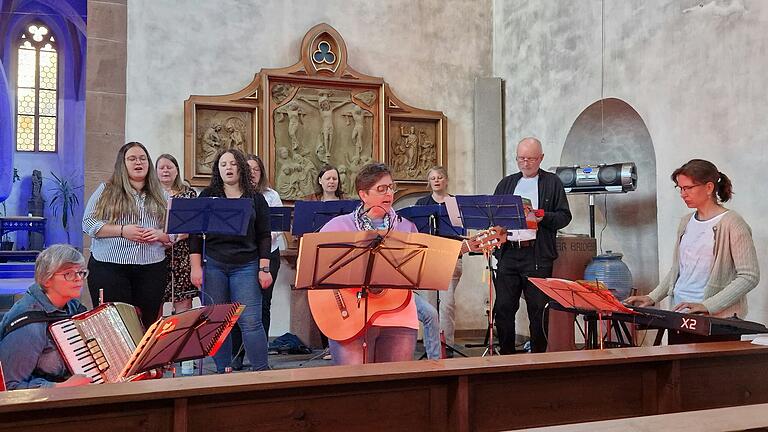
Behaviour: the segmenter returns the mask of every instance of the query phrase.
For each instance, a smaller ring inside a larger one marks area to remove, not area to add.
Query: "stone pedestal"
[[[32,216],[44,217],[43,216],[45,202],[42,197],[34,197],[28,200],[28,213]],[[42,234],[34,232],[30,232],[28,242],[28,250],[44,250],[44,239]]]

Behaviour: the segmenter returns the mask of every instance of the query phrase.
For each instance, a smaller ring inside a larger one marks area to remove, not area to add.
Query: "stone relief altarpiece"
[[[217,96],[191,96],[185,103],[185,178],[195,187],[209,184],[211,160],[218,150],[235,147],[261,156],[266,165],[271,186],[280,193],[282,200],[292,202],[314,192],[318,170],[326,163],[339,169],[342,187],[354,197],[354,178],[361,167],[375,160],[389,164],[400,187],[397,197],[425,191],[427,170],[434,165],[446,165],[446,117],[440,112],[414,108],[398,99],[384,80],[358,72],[348,65],[346,44],[337,31],[327,24],[320,24],[309,30],[302,41],[300,61],[289,67],[277,69],[262,69],[248,86],[234,94]]]

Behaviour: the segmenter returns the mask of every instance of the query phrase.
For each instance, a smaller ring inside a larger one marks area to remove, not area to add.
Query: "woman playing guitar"
[[[367,336],[367,358],[365,363],[376,362],[407,361],[413,359],[418,327],[416,306],[409,290],[387,290],[382,293],[370,293],[368,308],[369,320],[353,320],[360,324],[349,328],[344,328],[342,321],[352,321],[338,319],[337,299],[344,297],[348,305],[356,304],[357,289],[309,291],[309,303],[314,317],[320,328],[329,338],[329,347],[335,364],[363,364],[363,339]],[[391,172],[385,164],[373,163],[363,167],[355,179],[355,189],[363,203],[352,213],[334,218],[323,227],[321,232],[338,232],[380,230],[393,230],[417,233],[416,226],[411,222],[396,215],[392,207],[397,186],[393,181]],[[348,313],[354,314],[359,310],[354,306],[347,309]]]
[[[368,322],[362,308],[356,307],[358,289],[339,289],[335,290],[309,290],[308,295],[310,308],[320,330],[330,338],[329,347],[335,364],[358,364],[375,362],[407,361],[413,359],[419,323],[414,298],[409,290],[395,289],[371,291],[368,296]],[[362,203],[354,212],[334,218],[323,227],[321,232],[339,232],[381,230],[393,230],[416,233],[416,226],[411,222],[397,215],[392,208],[397,185],[393,181],[391,172],[385,164],[375,163],[364,166],[356,177],[355,188]],[[500,227],[463,242],[462,253],[493,247],[506,239],[506,234]],[[367,338],[367,360],[363,362],[363,341]]]

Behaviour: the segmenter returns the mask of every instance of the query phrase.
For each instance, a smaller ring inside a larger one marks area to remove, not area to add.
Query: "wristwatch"
[[[260,267],[259,270],[261,272],[269,273],[270,271],[270,267],[268,266],[263,266],[265,267]]]

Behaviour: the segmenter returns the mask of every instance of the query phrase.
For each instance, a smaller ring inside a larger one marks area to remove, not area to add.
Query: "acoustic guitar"
[[[352,288],[328,289],[309,290],[307,294],[311,312],[320,330],[330,339],[342,342],[354,339],[362,335],[366,328],[372,324],[379,315],[399,312],[407,307],[411,300],[411,290],[405,289],[377,289],[368,291],[368,318],[366,322],[364,299],[357,297],[362,289]],[[490,230],[483,231],[466,240],[462,248],[462,253],[482,251],[496,247],[506,240],[506,230],[496,227]]]

